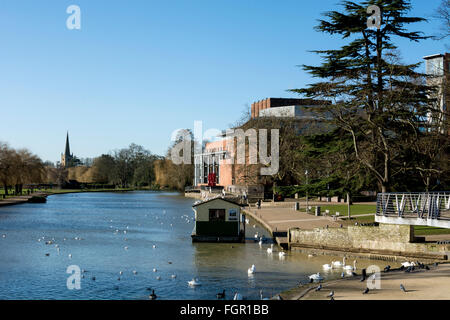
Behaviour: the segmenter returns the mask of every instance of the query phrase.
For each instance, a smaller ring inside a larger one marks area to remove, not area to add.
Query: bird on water
[[[223,292],[220,292],[216,294],[217,299],[224,299],[225,297],[225,290],[224,288]]]
[[[157,297],[153,289],[152,292],[149,296],[150,300],[155,300]]]

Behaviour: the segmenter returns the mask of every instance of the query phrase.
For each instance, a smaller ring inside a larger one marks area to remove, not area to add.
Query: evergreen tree
[[[394,39],[400,38],[417,41],[428,38],[420,32],[409,31],[406,26],[426,20],[419,17],[409,17],[408,12],[412,9],[408,0],[372,0],[359,3],[348,1],[342,1],[343,12],[332,11],[324,14],[326,19],[320,21],[316,29],[321,32],[339,36],[347,42],[341,49],[314,51],[322,56],[324,61],[320,66],[303,66],[304,70],[320,80],[304,89],[290,90],[311,98],[328,100],[334,103],[322,107],[322,111],[332,118],[333,123],[347,132],[351,136],[354,154],[357,160],[375,176],[382,192],[388,191],[392,185],[392,179],[406,168],[411,166],[405,152],[417,138],[430,107],[428,96],[432,89],[424,82],[424,75],[416,71],[420,63],[407,65],[401,63]],[[368,8],[372,5],[379,6],[381,13],[381,21],[380,28],[368,28]]]

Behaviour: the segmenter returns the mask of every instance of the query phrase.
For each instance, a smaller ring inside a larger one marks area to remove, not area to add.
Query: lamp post
[[[306,213],[309,213],[308,198],[308,170],[305,171],[306,179]]]

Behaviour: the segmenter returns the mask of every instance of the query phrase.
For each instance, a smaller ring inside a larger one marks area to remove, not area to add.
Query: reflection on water
[[[47,204],[27,204],[0,208],[0,234],[6,235],[0,239],[0,299],[147,299],[153,288],[160,299],[215,299],[218,292],[226,291],[226,299],[231,299],[235,291],[251,299],[258,299],[260,289],[266,297],[297,285],[299,281],[306,282],[310,274],[320,272],[326,278],[339,278],[342,270],[323,271],[322,265],[342,258],[326,256],[309,257],[305,254],[288,252],[286,256],[280,258],[276,245],[272,254],[267,253],[270,242],[260,245],[253,241],[241,244],[192,243],[190,237],[193,227],[192,200],[173,193],[134,192],[130,193],[86,193],[49,196]],[[80,290],[68,290],[66,285],[67,277],[66,268],[71,265],[78,265],[84,272]],[[255,233],[269,237],[267,232],[250,219],[246,232],[249,239],[253,239]],[[197,276],[203,285],[189,288],[187,282]],[[364,267],[377,262],[358,260],[358,267]],[[249,276],[247,270],[254,263],[256,272]],[[353,260],[348,259],[347,264],[352,264]]]

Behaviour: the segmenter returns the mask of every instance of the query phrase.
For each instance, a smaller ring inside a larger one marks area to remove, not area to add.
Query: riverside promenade
[[[260,210],[254,205],[245,208],[244,213],[250,216],[270,232],[280,247],[287,248],[287,233],[290,228],[300,228],[304,230],[311,230],[317,228],[340,228],[342,223],[329,216],[316,216],[313,214],[294,210],[294,202],[288,202],[286,203],[280,203],[270,204],[264,203]],[[323,204],[323,203],[310,202],[311,206]]]
[[[386,273],[381,271],[380,278],[380,288],[371,290],[366,294],[362,294],[367,286],[367,282],[361,282],[359,277],[350,277],[343,279],[329,281],[322,283],[322,290],[316,291],[317,284],[309,284],[299,288],[294,288],[280,294],[285,300],[331,300],[328,296],[331,291],[334,291],[334,300],[446,300],[450,299],[450,292],[448,289],[450,286],[450,263],[442,263],[438,265],[430,265],[429,270],[421,269],[417,269],[412,272],[406,273],[400,270]],[[401,283],[407,291],[405,292],[400,289]]]

